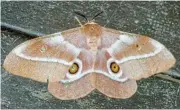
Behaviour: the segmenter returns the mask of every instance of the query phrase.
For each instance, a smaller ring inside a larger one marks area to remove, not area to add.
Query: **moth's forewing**
[[[64,41],[64,39],[61,33],[58,33],[50,35],[33,39],[25,42],[19,45],[14,49],[10,52],[10,53],[6,58],[4,62],[4,66],[6,70],[13,74],[28,78],[42,82],[47,82],[47,80],[52,81],[58,81],[64,78],[66,73],[67,73],[70,66],[73,60],[78,56],[80,52],[78,48],[68,42]]]
[[[130,79],[134,79],[138,80],[142,78],[146,78],[154,74],[165,71],[172,67],[175,63],[176,61],[174,57],[171,53],[164,45],[153,39],[145,36],[134,34],[127,33],[125,32],[121,32],[119,36],[119,40],[118,40],[113,44],[109,47],[108,51],[113,58],[117,60],[122,69],[125,74],[127,74]]]

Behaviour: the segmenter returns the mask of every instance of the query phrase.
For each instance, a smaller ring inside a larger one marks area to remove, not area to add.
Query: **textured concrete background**
[[[169,50],[173,53],[177,60],[176,65],[170,70],[180,75],[180,50],[179,46],[180,40],[180,2],[2,2],[1,22],[20,27],[29,30],[45,34],[48,34],[79,26],[76,20],[74,20],[74,15],[73,11],[80,11],[90,18],[102,9],[105,12],[96,19],[96,22],[104,26],[128,32],[147,35],[157,40],[166,45]],[[63,101],[56,99],[47,92],[47,84],[38,83],[38,82],[16,76],[10,74],[2,68],[1,95],[2,93],[1,102],[2,108],[68,108],[180,108],[180,84],[178,83],[159,78],[154,76],[150,78],[138,81],[138,91],[133,97],[124,100],[120,99],[113,99],[105,96],[96,91],[93,92],[86,97],[81,99],[68,101]],[[30,37],[14,32],[3,30],[1,34],[1,39],[2,43],[1,52],[2,57],[1,62],[3,62],[6,55],[18,44],[31,38]]]

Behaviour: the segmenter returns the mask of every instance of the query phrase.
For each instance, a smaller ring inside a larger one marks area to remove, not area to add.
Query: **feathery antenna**
[[[93,20],[101,14],[104,12],[102,11],[98,13],[91,19]]]
[[[86,19],[86,21],[88,21],[87,17],[83,14],[79,12],[75,11],[74,12],[74,13]]]

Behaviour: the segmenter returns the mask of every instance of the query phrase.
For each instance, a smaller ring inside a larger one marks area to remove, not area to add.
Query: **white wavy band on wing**
[[[114,60],[119,64],[132,60],[134,60],[139,59],[146,58],[154,56],[159,53],[161,52],[161,51],[164,47],[164,46],[155,40],[154,39],[150,39],[150,43],[151,43],[153,47],[154,45],[155,50],[149,53],[140,55],[129,56],[121,59],[122,60]],[[129,44],[134,44],[132,43],[136,42],[137,38],[135,37],[130,37],[126,35],[120,35],[119,40],[118,40],[113,44],[112,44],[110,48],[107,48],[107,52],[113,57],[113,53],[116,49],[117,51],[117,47],[119,50],[123,50],[127,47],[128,47]],[[124,43],[125,41],[125,45]]]
[[[129,56],[124,58],[120,60],[117,60],[118,64],[119,64],[132,60],[140,59],[145,58],[151,57],[156,55],[161,52],[161,50],[165,47],[163,45],[156,41],[152,39],[151,42],[154,47],[155,47],[155,51],[154,51],[150,53],[141,55],[133,56]]]
[[[77,80],[88,74],[93,73],[105,75],[107,77],[111,79],[122,83],[123,82],[127,81],[129,79],[126,77],[122,78],[118,77],[115,77],[107,73],[100,70],[89,70],[87,71],[86,71],[81,74],[80,74],[77,76],[73,78],[69,79],[62,80],[59,82],[64,83],[69,83]]]
[[[62,59],[60,59],[52,57],[36,57],[28,56],[22,53],[28,45],[32,44],[32,42],[28,42],[28,41],[26,42],[21,44],[16,48],[13,50],[13,54],[14,53],[18,56],[25,59],[34,61],[49,62],[53,62],[62,64],[66,65],[70,65],[75,61],[68,62]],[[68,42],[69,41],[64,41],[61,35],[59,34],[61,33],[56,33],[58,34],[52,34],[57,36],[53,37],[48,37],[52,39],[49,40],[49,42],[45,41],[48,43],[52,45],[65,44],[69,46],[71,48],[72,48],[73,51],[75,56],[77,57],[79,54],[81,50],[82,49],[77,48],[73,45]],[[45,38],[48,38],[47,35]],[[49,39],[45,39],[47,40]]]
[[[23,58],[27,60],[38,61],[51,63],[54,62],[54,63],[58,63],[70,66],[71,64],[72,66],[73,61],[69,62],[68,62],[64,60],[59,59],[51,57],[52,58],[43,57],[45,58],[41,57],[35,57],[25,56],[25,55],[21,53],[17,55],[18,57]]]

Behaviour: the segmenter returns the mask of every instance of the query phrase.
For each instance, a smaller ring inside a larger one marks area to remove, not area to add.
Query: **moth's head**
[[[96,51],[98,46],[100,45],[101,41],[100,37],[102,36],[102,27],[98,24],[94,22],[96,17],[103,13],[102,10],[101,12],[96,14],[91,20],[88,20],[86,16],[85,15],[78,12],[75,12],[76,14],[81,16],[82,17],[86,19],[86,23],[83,25],[77,17],[75,17],[77,21],[78,21],[81,26],[81,30],[82,32],[86,37],[87,44],[91,49],[92,51]]]
[[[98,46],[102,43],[101,42],[102,29],[100,25],[94,22],[90,22],[86,23],[86,24],[82,26],[82,30],[81,31],[85,34],[86,38],[87,45],[92,49],[90,50],[96,51]]]
[[[87,23],[86,22],[83,26],[77,17],[75,17],[81,26],[82,28],[83,34],[84,32],[86,36],[98,37],[101,36],[102,32],[101,26],[94,22],[96,17],[97,17],[104,12],[102,10],[99,14],[98,12],[94,17],[91,17],[93,18],[89,20],[84,14],[77,12],[75,12],[76,14],[81,16],[81,17],[85,18]]]
[[[85,24],[82,26],[83,32],[84,32],[86,36],[96,37],[100,37],[102,33],[102,29],[100,25],[92,21],[90,22],[89,22]]]

